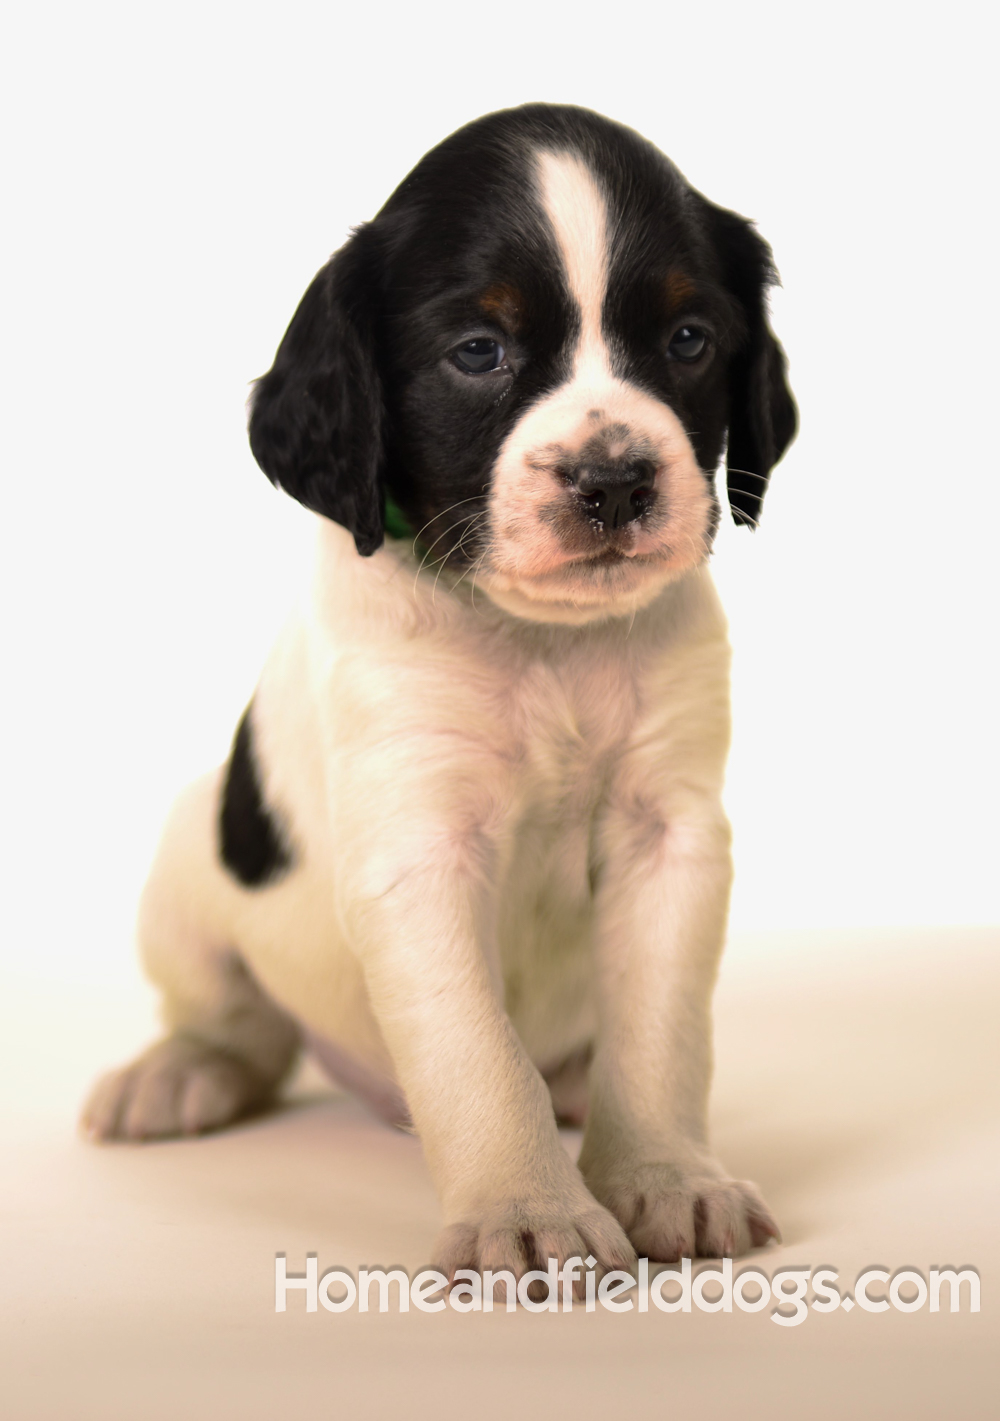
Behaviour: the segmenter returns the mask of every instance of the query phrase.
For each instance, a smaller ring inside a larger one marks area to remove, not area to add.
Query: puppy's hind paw
[[[260,1105],[270,1092],[268,1086],[240,1059],[194,1037],[174,1035],[154,1045],[129,1066],[105,1076],[96,1084],[82,1113],[81,1130],[92,1139],[137,1141],[196,1134],[225,1126]]]

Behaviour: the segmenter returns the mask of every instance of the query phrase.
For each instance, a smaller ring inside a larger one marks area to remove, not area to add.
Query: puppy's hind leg
[[[129,1065],[100,1080],[83,1111],[82,1129],[93,1138],[139,1140],[198,1133],[220,1128],[266,1104],[294,1063],[300,1042],[297,1025],[260,989],[238,953],[238,925],[253,906],[252,895],[230,878],[218,861],[216,828],[221,784],[218,772],[192,785],[179,799],[170,816],[140,907],[138,934],[145,970],[163,994],[163,1017],[169,1033]]]

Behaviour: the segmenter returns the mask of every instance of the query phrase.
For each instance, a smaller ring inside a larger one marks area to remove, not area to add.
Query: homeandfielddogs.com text
[[[771,1320],[779,1326],[794,1327],[804,1322],[811,1312],[826,1314],[858,1308],[867,1313],[939,1311],[979,1313],[981,1288],[978,1271],[971,1267],[933,1266],[924,1272],[914,1268],[868,1267],[857,1276],[852,1291],[840,1292],[838,1270],[830,1266],[779,1269],[772,1276],[753,1266],[734,1275],[732,1259],[695,1271],[689,1258],[651,1273],[648,1259],[639,1259],[635,1275],[618,1269],[598,1276],[594,1258],[572,1257],[561,1266],[550,1258],[546,1270],[530,1270],[517,1279],[511,1271],[457,1269],[452,1283],[437,1269],[423,1269],[410,1278],[404,1269],[361,1268],[356,1274],[336,1266],[320,1274],[317,1255],[307,1255],[304,1274],[288,1273],[285,1254],[275,1259],[275,1311],[284,1313],[301,1293],[306,1312],[407,1312],[412,1308],[420,1312],[517,1310],[518,1305],[530,1313],[572,1311],[577,1304],[589,1314],[600,1308],[615,1313],[635,1311],[730,1313],[735,1309],[752,1314],[771,1307]]]

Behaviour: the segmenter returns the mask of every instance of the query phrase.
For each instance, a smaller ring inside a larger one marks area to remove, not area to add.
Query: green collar
[[[387,492],[385,496],[385,531],[388,536],[394,539],[413,539],[413,531],[403,512]]]

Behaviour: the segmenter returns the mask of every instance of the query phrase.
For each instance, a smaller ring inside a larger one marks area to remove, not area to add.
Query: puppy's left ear
[[[757,527],[771,469],[778,462],[795,435],[798,421],[796,406],[786,379],[787,359],[767,320],[767,291],[778,280],[770,248],[748,221],[725,209],[712,208],[711,217],[727,286],[742,308],[746,325],[745,338],[730,365],[730,404],[727,459],[728,496],[735,523]]]
[[[304,295],[281,342],[272,369],[255,384],[249,428],[250,444],[256,460],[271,481],[309,508],[341,524],[353,535],[358,552],[367,557],[381,547],[384,537],[382,474],[385,416],[382,386],[376,361],[372,296],[374,285],[369,229],[361,228],[317,275]]]

